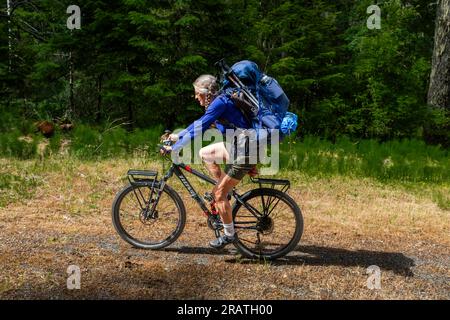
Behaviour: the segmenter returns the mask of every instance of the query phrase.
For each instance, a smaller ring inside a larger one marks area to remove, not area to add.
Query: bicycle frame
[[[164,177],[162,182],[164,183],[174,174],[178,177],[191,196],[198,204],[203,211],[204,214],[208,217],[212,215],[211,211],[208,208],[203,199],[194,189],[183,173],[180,169],[183,169],[188,172],[196,176],[205,181],[215,185],[217,181],[202,173],[194,169],[189,166],[182,163],[178,164],[173,163],[171,167]],[[258,210],[241,200],[241,195],[237,193],[234,187],[232,191],[232,196],[249,210],[255,217],[263,215],[258,212]],[[163,184],[160,188],[159,193],[161,193],[164,186]]]
[[[183,173],[181,169],[182,169],[190,173],[211,184],[216,185],[217,181],[202,173],[194,169],[189,166],[182,163],[178,164],[172,163],[172,165],[168,171],[165,175],[162,180],[159,192],[156,200],[157,202],[167,180],[174,174],[177,176],[183,185],[187,190],[191,196],[197,203],[200,207],[205,215],[209,217],[213,213],[211,213],[202,197],[197,193],[191,184]]]
[[[149,171],[130,170],[127,175],[132,176],[138,182],[132,182],[129,177],[130,184],[138,185],[142,183],[146,184],[146,179],[137,179],[132,175],[142,175],[152,177],[154,178],[150,186],[151,190],[149,198],[145,207],[145,212],[152,214],[155,210],[164,189],[166,182],[175,174],[192,197],[200,207],[204,214],[209,219],[215,216],[208,207],[204,200],[195,190],[184,174],[183,170],[198,177],[202,180],[214,185],[218,182],[217,181],[183,163],[176,163],[172,162],[172,164],[158,185],[154,184],[157,178],[157,172]],[[290,186],[290,182],[287,180],[252,178],[252,182],[258,183],[261,189],[262,184],[270,184],[272,189],[277,185],[282,185],[282,191],[285,193]],[[252,214],[257,220],[265,215],[251,205],[245,202],[241,199],[241,195],[236,192],[234,187],[232,191],[232,196]],[[262,197],[263,211],[269,208],[273,201],[268,200],[266,205]],[[235,228],[240,229],[252,229],[257,230],[257,227],[235,225]],[[216,237],[220,237],[219,228],[214,228]],[[156,187],[157,192],[155,199],[152,199]],[[141,207],[144,210],[138,196],[135,192]],[[278,200],[271,211],[277,206],[279,200]],[[145,199],[141,193],[141,197],[145,200]]]

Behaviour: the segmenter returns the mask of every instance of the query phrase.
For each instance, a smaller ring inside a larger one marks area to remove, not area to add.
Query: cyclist
[[[227,95],[218,93],[218,85],[217,80],[214,76],[206,74],[197,78],[193,84],[195,92],[195,98],[201,106],[205,108],[205,114],[199,119],[177,135],[172,133],[169,138],[177,142],[171,147],[165,145],[163,152],[178,151],[191,141],[196,135],[205,132],[212,124],[224,134],[226,129],[250,129],[251,125],[244,115]],[[221,248],[228,244],[235,242],[238,239],[234,229],[231,206],[228,197],[229,192],[237,185],[247,173],[254,174],[256,169],[254,164],[244,163],[241,161],[231,161],[230,156],[224,143],[215,143],[201,149],[199,154],[210,174],[217,182],[212,192],[215,202],[215,206],[222,220],[224,228],[224,235],[210,242],[210,245],[215,248]],[[226,163],[224,171],[222,171],[218,163]]]

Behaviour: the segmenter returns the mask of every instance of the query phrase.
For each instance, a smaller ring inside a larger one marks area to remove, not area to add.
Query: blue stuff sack
[[[298,125],[298,116],[295,114],[290,112],[286,112],[285,116],[282,121],[280,131],[281,129],[282,134],[286,136],[290,134],[296,130]]]

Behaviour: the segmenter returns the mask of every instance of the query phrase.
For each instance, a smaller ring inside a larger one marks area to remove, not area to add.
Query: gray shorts
[[[240,143],[236,142],[235,147],[240,148],[240,153],[236,153],[236,155],[230,154],[229,163],[225,165],[224,172],[230,177],[235,179],[240,180],[251,170],[255,167],[256,164],[255,157],[251,158],[249,154],[250,150],[248,146],[249,141],[244,140],[240,140]],[[230,145],[226,142],[227,150],[230,150]],[[257,149],[252,151],[253,152],[257,151]]]
[[[251,170],[252,170],[255,165],[253,164],[227,164],[224,170],[227,175],[232,178],[238,180],[242,180],[243,177]]]

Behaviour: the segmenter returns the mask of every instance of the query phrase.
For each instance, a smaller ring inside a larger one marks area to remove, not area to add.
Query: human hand
[[[163,146],[160,148],[160,152],[163,156],[164,155],[171,153],[172,149],[172,147],[170,146]]]
[[[179,140],[179,136],[176,134],[170,134],[168,138],[172,141],[175,142]]]

